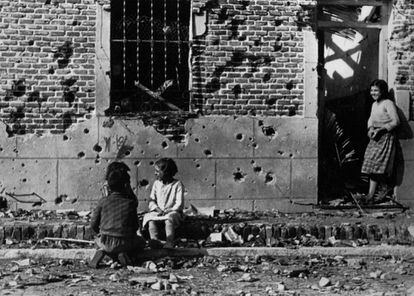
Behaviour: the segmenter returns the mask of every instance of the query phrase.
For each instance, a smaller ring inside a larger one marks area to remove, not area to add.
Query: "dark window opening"
[[[110,110],[119,114],[158,111],[180,110],[187,111],[189,107],[189,53],[190,45],[189,36],[190,14],[190,0],[122,0],[111,6],[111,99]]]

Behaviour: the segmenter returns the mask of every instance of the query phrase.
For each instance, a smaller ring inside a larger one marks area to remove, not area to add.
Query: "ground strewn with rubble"
[[[124,268],[106,258],[100,269],[92,269],[87,265],[93,250],[93,235],[88,227],[90,211],[1,211],[0,235],[2,260],[0,264],[0,295],[245,295],[412,295],[414,291],[414,213],[410,211],[370,209],[364,211],[316,210],[312,213],[298,214],[287,214],[275,211],[251,212],[236,210],[210,211],[211,217],[189,209],[187,213],[186,224],[181,229],[176,252],[146,250],[137,265]]]
[[[1,295],[175,295],[341,295],[411,295],[414,290],[414,257],[344,257],[339,256],[285,257],[269,258],[257,256],[253,257],[236,257],[164,258],[143,262],[138,266],[122,269],[108,261],[106,266],[96,270],[90,269],[84,261],[76,260],[54,260],[38,258],[28,260],[2,261],[0,272]]]

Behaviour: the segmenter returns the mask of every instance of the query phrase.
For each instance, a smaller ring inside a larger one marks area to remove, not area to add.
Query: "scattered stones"
[[[329,278],[323,277],[322,277],[319,282],[319,287],[322,287],[323,288],[328,286],[331,285],[331,282]]]

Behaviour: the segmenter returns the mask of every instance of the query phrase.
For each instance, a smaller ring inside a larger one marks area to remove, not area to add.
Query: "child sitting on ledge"
[[[174,248],[175,231],[181,222],[184,203],[184,187],[181,181],[175,179],[174,176],[178,171],[176,164],[171,158],[162,158],[154,163],[155,171],[155,175],[157,179],[154,183],[151,191],[149,205],[149,213],[145,214],[143,220],[143,224],[144,228],[148,224],[150,239],[150,246],[156,247],[160,245],[160,233],[163,227],[165,230],[166,241],[164,248]]]

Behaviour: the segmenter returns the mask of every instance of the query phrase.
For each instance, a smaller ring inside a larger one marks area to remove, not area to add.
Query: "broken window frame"
[[[119,7],[111,6],[110,46],[111,50],[110,63],[110,77],[111,84],[109,113],[125,114],[130,113],[138,114],[142,113],[164,111],[176,111],[181,112],[189,110],[191,98],[191,74],[192,16],[192,0],[138,0],[132,1],[122,0]],[[163,52],[163,56],[155,55],[155,47]],[[130,10],[131,4],[136,7],[136,11]],[[173,54],[170,59],[169,53],[175,50]],[[148,5],[144,11],[142,5]],[[149,49],[146,53],[144,48]],[[174,60],[173,64],[168,62]],[[147,65],[143,66],[145,61]]]
[[[388,75],[387,53],[388,35],[388,21],[390,17],[391,0],[318,0],[317,4],[318,8],[317,26],[319,30],[338,30],[350,28],[376,28],[380,30],[379,41],[379,66],[378,73],[379,78],[387,81]],[[338,5],[351,7],[360,6],[371,6],[380,7],[380,22],[374,22],[350,21],[349,20],[335,21],[329,21],[321,20],[323,13],[321,8],[328,6],[338,6]]]

